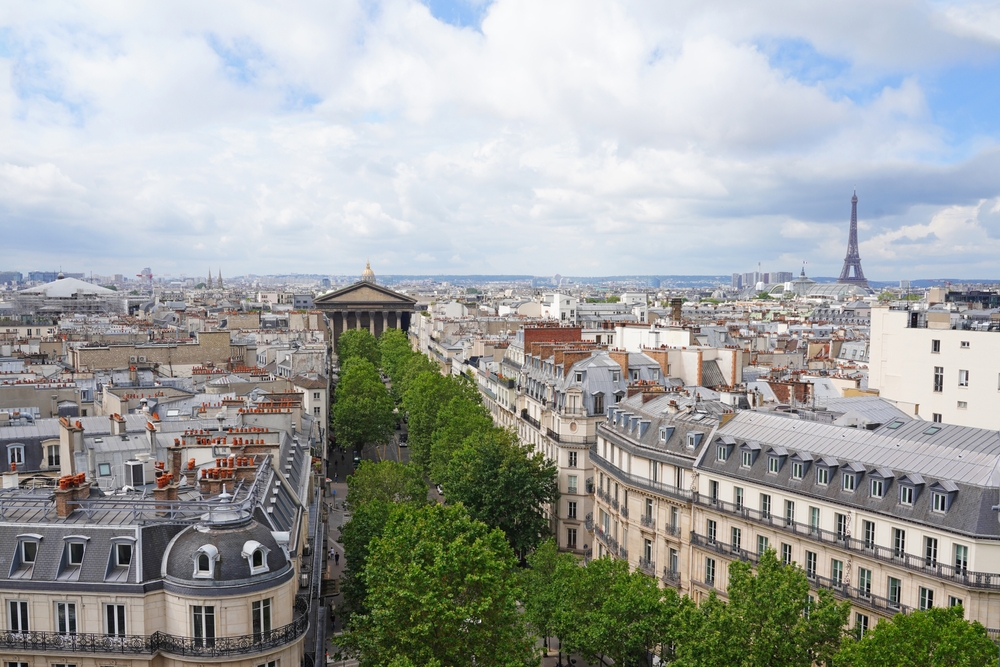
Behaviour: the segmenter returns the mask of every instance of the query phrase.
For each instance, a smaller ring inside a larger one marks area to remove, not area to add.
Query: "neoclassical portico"
[[[366,329],[377,337],[384,331],[392,327],[407,331],[417,300],[376,284],[374,275],[368,265],[360,281],[350,286],[314,299],[315,307],[325,313],[329,321],[335,352],[341,332],[353,329]]]

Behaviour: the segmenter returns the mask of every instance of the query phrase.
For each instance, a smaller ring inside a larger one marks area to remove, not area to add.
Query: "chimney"
[[[169,449],[170,457],[170,465],[169,472],[173,474],[175,480],[179,481],[183,473],[182,471],[184,448],[180,446],[180,442],[176,442],[174,446]]]
[[[50,417],[58,417],[58,395],[53,393],[50,397]]]
[[[672,321],[680,323],[682,319],[682,309],[683,299],[679,297],[673,297],[670,299],[671,317]]]
[[[659,364],[662,376],[664,378],[670,377],[669,368],[669,349],[644,349],[643,352]]]
[[[119,413],[110,414],[111,434],[117,436],[124,435],[126,432],[126,421]]]
[[[147,422],[146,427],[146,432],[148,443],[148,448],[151,458],[155,459],[157,442],[156,429],[155,425],[151,422]]]
[[[622,369],[623,379],[627,382],[629,377],[628,352],[621,350],[615,350],[613,351],[609,351],[609,357],[614,361],[618,363]]]
[[[59,418],[60,428],[60,474],[63,476],[76,474],[76,455],[84,453],[83,430],[80,421],[71,422],[67,417]]]

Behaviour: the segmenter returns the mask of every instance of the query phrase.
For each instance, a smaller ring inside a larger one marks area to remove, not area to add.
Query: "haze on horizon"
[[[622,2],[498,0],[346,0],[335,3],[171,2],[88,5],[15,2],[0,5],[0,217],[4,251],[1,269],[133,272],[150,265],[156,274],[253,273],[358,273],[368,257],[377,274],[718,274],[755,269],[797,271],[806,259],[810,275],[838,275],[846,248],[851,191],[858,187],[861,258],[868,278],[995,277],[1000,244],[1000,5],[907,0],[825,3]]]

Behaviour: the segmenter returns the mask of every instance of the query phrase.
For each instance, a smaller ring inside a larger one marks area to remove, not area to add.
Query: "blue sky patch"
[[[458,27],[470,27],[478,30],[490,4],[489,0],[421,0],[427,6],[433,16],[440,21]]]
[[[933,75],[922,77],[921,83],[924,88],[933,121],[948,133],[948,138],[952,144],[964,144],[973,138],[987,136],[995,139],[1000,137],[1000,57],[988,63],[978,64],[962,64]]]
[[[260,47],[251,40],[245,37],[234,39],[227,43],[216,34],[210,33],[206,36],[206,41],[220,59],[226,77],[235,83],[246,84],[253,83],[266,60]]]
[[[776,38],[763,39],[757,43],[759,50],[767,56],[771,66],[788,76],[808,85],[839,78],[850,70],[850,61],[819,53],[808,41],[800,39]]]

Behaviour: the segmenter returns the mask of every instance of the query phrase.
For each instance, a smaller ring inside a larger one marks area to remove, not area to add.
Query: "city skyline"
[[[858,187],[860,252],[867,277],[876,281],[951,275],[973,279],[989,275],[1000,241],[1000,192],[996,118],[1000,9],[912,2],[814,7],[762,2],[734,11],[712,3],[667,8],[625,3],[609,4],[391,0],[276,10],[254,5],[186,5],[54,10],[32,4],[7,4],[0,12],[0,123],[8,140],[0,153],[0,214],[17,270],[84,264],[99,273],[152,265],[164,273],[200,275],[208,264],[230,274],[292,271],[329,272],[370,257],[382,274],[723,274],[763,264],[795,272],[808,259],[811,274],[837,276],[847,239],[851,192]]]

